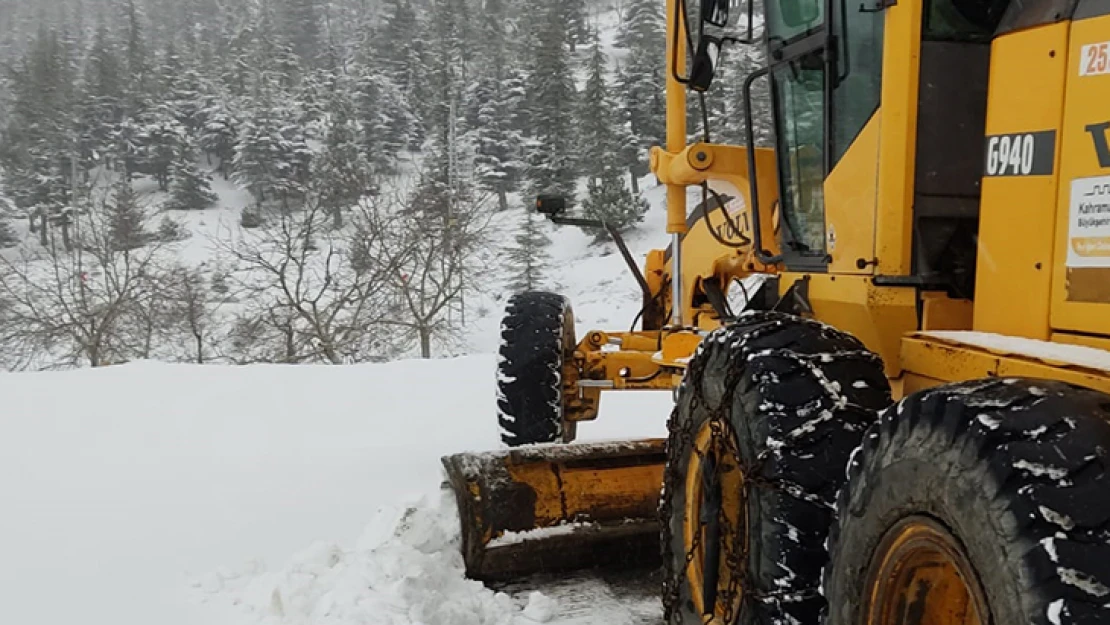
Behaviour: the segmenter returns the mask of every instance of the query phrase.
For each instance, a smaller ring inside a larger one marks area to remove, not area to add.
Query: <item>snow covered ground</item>
[[[441,500],[439,457],[452,452],[496,448],[492,355],[445,360],[337,367],[285,366],[224,367],[139,363],[98,370],[0,375],[0,502],[0,622],[24,625],[211,625],[256,623],[485,625],[561,619],[575,610],[555,597],[510,598],[464,580],[457,551],[457,520],[449,500]],[[585,440],[663,435],[669,394],[629,394],[605,399],[603,420],[580,429]]]

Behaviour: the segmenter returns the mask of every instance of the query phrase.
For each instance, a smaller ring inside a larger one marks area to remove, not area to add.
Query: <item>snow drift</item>
[[[115,625],[222,625],[256,623],[484,625],[555,614],[544,597],[510,601],[463,578],[457,546],[457,520],[451,501],[441,501],[441,455],[497,448],[493,355],[434,361],[406,361],[380,365],[227,367],[138,363],[103,369],[53,373],[0,374],[0,502],[0,623]],[[664,435],[671,398],[667,392],[607,396],[602,419],[579,430],[585,440]]]

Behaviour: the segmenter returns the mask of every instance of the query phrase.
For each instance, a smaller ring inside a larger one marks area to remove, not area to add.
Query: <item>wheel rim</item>
[[[885,533],[869,568],[867,585],[870,595],[865,625],[989,625],[989,612],[979,578],[969,561],[961,544],[948,530],[931,518],[914,515],[901,521]]]
[[[684,550],[681,556],[686,564],[686,575],[694,606],[705,622],[713,621],[727,625],[734,621],[739,613],[742,591],[739,578],[734,575],[730,562],[743,558],[747,550],[746,511],[744,492],[744,475],[737,461],[738,444],[734,431],[728,423],[720,422],[720,435],[714,436],[713,422],[706,422],[695,437],[686,472],[686,498],[684,514]],[[716,597],[712,611],[706,608],[706,559],[712,559],[711,549],[707,549],[707,524],[703,522],[703,511],[712,504],[713,493],[706,489],[718,490],[720,497],[718,524],[719,529]]]

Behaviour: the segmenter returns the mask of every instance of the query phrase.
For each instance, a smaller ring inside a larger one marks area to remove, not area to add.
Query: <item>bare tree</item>
[[[104,196],[90,199],[84,209],[71,211],[69,221],[72,252],[51,238],[45,248],[23,246],[10,255],[0,255],[0,299],[5,300],[0,341],[9,367],[31,367],[102,366],[144,356],[142,333],[147,329],[143,320],[149,305],[162,248],[155,243],[135,249],[122,248],[113,241],[109,199]]]
[[[323,362],[337,364],[354,361],[379,360],[390,355],[390,336],[382,321],[390,314],[389,278],[396,274],[402,254],[386,253],[386,241],[395,235],[395,217],[380,210],[378,205],[365,200],[356,207],[350,224],[344,229],[330,229],[328,212],[317,202],[311,202],[301,211],[281,211],[257,229],[241,230],[237,241],[216,243],[238,263],[238,294],[244,305],[232,333],[231,343],[236,349],[235,361]]]
[[[219,343],[223,309],[229,299],[210,287],[208,276],[201,269],[175,264],[159,274],[151,292],[152,296],[149,306],[145,307],[147,324],[151,330],[156,356],[171,360],[203,364],[218,360],[222,352]]]
[[[419,202],[420,190],[399,189],[384,195],[399,218],[397,235],[385,241],[396,261],[391,283],[394,287],[398,313],[389,320],[390,324],[405,329],[409,339],[419,344],[421,358],[431,358],[434,343],[449,347],[461,334],[461,305],[465,294],[474,290],[481,275],[481,268],[476,266],[476,255],[485,240],[490,211],[483,209],[488,197],[475,199],[467,197],[451,203],[450,210],[438,211]]]

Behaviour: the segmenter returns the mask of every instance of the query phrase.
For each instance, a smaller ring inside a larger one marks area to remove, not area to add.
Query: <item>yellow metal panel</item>
[[[902,342],[902,364],[906,371],[918,376],[948,383],[990,377],[1022,377],[1051,379],[1079,385],[1104,392],[1110,392],[1110,375],[1106,371],[1073,365],[1058,365],[1017,354],[998,352],[934,338],[914,335],[905,337]],[[921,382],[915,379],[914,385]]]
[[[947,383],[944,381],[913,373],[906,372],[901,380],[902,383],[895,389],[892,384],[892,395],[894,400],[898,401],[908,395],[930,388]]]
[[[1051,337],[1052,342],[1090,347],[1105,350],[1110,352],[1110,338],[1085,335],[1054,332]]]
[[[1110,335],[1110,246],[1109,226],[1091,227],[1091,223],[1110,218],[1110,196],[1110,176],[1110,163],[1100,163],[1096,141],[1110,141],[1110,130],[1100,124],[1110,123],[1110,74],[1099,70],[1098,64],[1110,55],[1110,15],[1077,21],[1071,24],[1071,41],[1068,53],[1066,109],[1061,137],[1063,152],[1061,161],[1053,272],[1051,325],[1053,329],[1095,334]],[[1078,214],[1081,209],[1090,211],[1083,215]]]
[[[686,146],[686,87],[674,79],[677,72],[686,72],[687,60],[687,47],[680,34],[687,30],[680,11],[678,20],[674,19],[679,0],[666,0],[667,17],[666,40],[666,146],[667,152],[678,153]],[[671,183],[667,187],[667,233],[680,234],[686,232],[686,192],[685,187]]]
[[[869,349],[879,354],[884,360],[886,376],[894,378],[901,374],[899,353],[901,336],[917,329],[917,315],[914,289],[905,288],[875,287],[869,277],[840,275],[783,273],[779,287],[783,292],[799,279],[809,278],[809,298],[816,319],[856,336]]]
[[[922,5],[917,2],[900,2],[887,9],[884,32],[881,135],[879,149],[879,180],[876,249],[879,273],[889,275],[907,275],[911,272],[912,208],[915,174],[916,137],[922,19]]]
[[[671,333],[664,337],[660,362],[668,365],[685,367],[689,360],[693,355],[702,339],[701,335],[688,332]]]
[[[830,273],[851,274],[871,274],[874,265],[866,265],[861,270],[856,263],[859,258],[869,262],[875,255],[875,211],[877,196],[878,167],[881,111],[878,111],[869,121],[826,180],[825,187],[827,249],[832,258],[828,269]]]
[[[657,149],[652,151],[652,169],[662,178],[681,185],[693,185],[708,181],[711,188],[721,195],[735,198],[725,205],[729,218],[739,231],[734,233],[721,210],[711,210],[706,218],[697,210],[687,217],[686,232],[682,236],[682,253],[683,319],[690,323],[700,309],[691,306],[693,299],[692,294],[700,279],[713,278],[722,265],[747,264],[750,248],[732,249],[720,245],[713,236],[710,227],[726,240],[740,241],[742,237],[753,238],[750,190],[748,179],[747,149],[742,147],[702,144],[696,144],[673,154]],[[756,147],[760,214],[764,227],[762,233],[764,248],[772,254],[777,254],[778,246],[774,228],[772,208],[778,200],[777,169],[774,150]],[[670,274],[670,255],[664,254],[665,271]],[[748,271],[759,271],[767,268],[753,265],[742,268]],[[705,153],[705,162],[697,160],[697,153]]]
[[[946,383],[982,378],[994,375],[998,368],[998,358],[982,352],[967,349],[932,340],[910,336],[903,339],[901,345],[901,356],[904,369],[910,373]]]
[[[984,177],[982,189],[974,325],[975,330],[1045,340],[1049,334],[1049,309],[1056,194],[1058,179],[1055,174],[1043,176]],[[994,135],[1059,129],[1062,121],[1068,25],[1061,23],[1008,34],[998,38],[993,42],[986,128],[987,135]],[[1014,314],[1014,302],[1021,302],[1021,314]],[[1061,144],[1056,141],[1057,156]]]
[[[925,292],[921,294],[922,306],[922,330],[970,330],[972,326],[972,320],[974,307],[971,301],[948,298],[945,294],[933,292]]]

